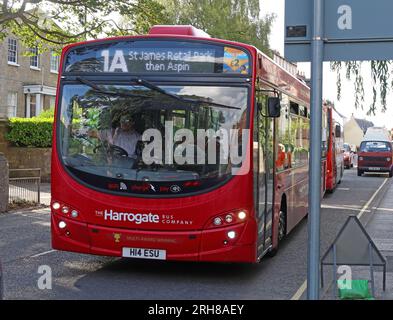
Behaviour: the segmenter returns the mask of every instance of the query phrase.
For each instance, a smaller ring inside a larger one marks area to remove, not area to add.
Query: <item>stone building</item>
[[[21,117],[31,117],[40,114],[41,111],[48,109],[55,105],[56,88],[59,64],[59,57],[52,51],[46,52],[39,54],[37,48],[25,48],[15,35],[8,35],[0,44],[0,118]],[[26,57],[26,52],[30,52],[32,55]]]
[[[367,131],[367,129],[374,126],[373,122],[364,119],[360,119],[356,118],[352,115],[350,119],[344,125],[344,136],[345,140],[344,142],[348,143],[357,147],[359,147],[362,140],[364,136]]]

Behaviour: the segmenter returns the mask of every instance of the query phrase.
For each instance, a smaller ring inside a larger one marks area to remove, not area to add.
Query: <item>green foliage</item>
[[[37,46],[40,52],[52,49],[59,51],[64,45],[88,39],[94,39],[108,36],[138,34],[146,31],[154,24],[164,24],[168,22],[164,7],[154,0],[136,0],[132,1],[114,0],[75,0],[71,1],[57,0],[35,0],[13,1],[3,0],[0,6],[0,42],[10,32],[18,37],[27,48]]]
[[[46,148],[51,147],[52,143],[52,133],[53,119],[48,119],[35,117],[33,118],[11,118],[9,121],[10,131],[6,134],[6,138],[16,146],[23,147],[31,147]]]
[[[43,119],[54,119],[54,108],[50,108],[50,109],[42,111],[36,118]]]
[[[241,42],[253,45],[268,54],[270,53],[268,37],[271,30],[271,25],[274,19],[274,15],[266,15],[260,19],[260,0],[163,0],[159,1],[167,7],[168,16],[172,24],[189,24],[205,31],[213,37]]]
[[[369,65],[372,81],[373,98],[372,103],[368,108],[367,115],[375,115],[377,111],[378,96],[381,109],[382,112],[385,112],[387,108],[387,96],[391,88],[393,88],[393,79],[391,79],[392,69],[392,63],[389,61],[371,61]],[[347,62],[331,62],[331,70],[336,72],[337,76],[337,99],[341,100],[342,73],[345,72],[345,78],[348,80],[353,81],[354,87],[355,107],[358,108],[364,109],[365,95],[362,71],[363,62],[359,61],[351,61]]]

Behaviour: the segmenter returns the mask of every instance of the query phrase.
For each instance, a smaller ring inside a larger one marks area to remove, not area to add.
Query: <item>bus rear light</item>
[[[58,210],[60,208],[60,204],[57,202],[53,202],[52,207],[54,210]]]

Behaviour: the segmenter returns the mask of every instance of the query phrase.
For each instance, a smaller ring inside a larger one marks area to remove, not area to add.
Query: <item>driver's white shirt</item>
[[[113,144],[122,148],[127,151],[129,157],[135,155],[135,151],[137,142],[141,139],[141,135],[137,132],[135,130],[125,131],[120,128],[117,128],[114,134],[113,139]]]

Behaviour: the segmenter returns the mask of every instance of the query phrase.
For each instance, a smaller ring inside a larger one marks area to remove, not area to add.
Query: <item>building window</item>
[[[17,105],[17,96],[18,98],[17,92],[9,92],[7,98],[7,118],[16,117]]]
[[[8,62],[10,63],[17,64],[18,60],[17,44],[17,40],[12,38],[8,38]]]
[[[52,51],[51,50],[50,67],[50,71],[56,73],[58,72],[59,66],[59,56],[54,53],[56,52]]]
[[[37,68],[39,68],[39,57],[38,48],[36,47],[32,48],[30,48],[30,52],[32,55],[30,57],[30,67]]]

